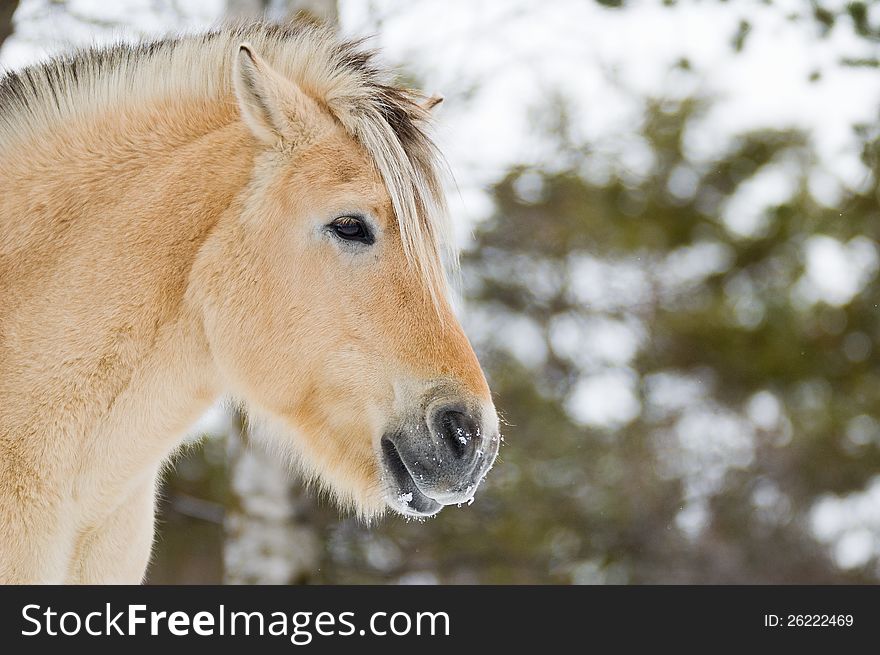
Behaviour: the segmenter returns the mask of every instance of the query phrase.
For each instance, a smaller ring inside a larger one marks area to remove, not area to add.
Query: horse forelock
[[[8,146],[39,139],[58,125],[116,109],[126,101],[144,105],[153,100],[184,95],[208,100],[227,96],[231,90],[231,61],[241,41],[249,41],[274,68],[298,84],[330,111],[344,128],[368,152],[389,193],[409,264],[421,275],[436,306],[447,291],[445,264],[457,266],[442,186],[443,160],[429,134],[430,114],[424,107],[424,95],[396,84],[389,70],[377,64],[375,52],[364,47],[364,41],[340,39],[330,30],[305,21],[281,25],[260,22],[225,25],[211,31],[139,43],[119,43],[108,47],[79,50],[0,77],[0,158]]]

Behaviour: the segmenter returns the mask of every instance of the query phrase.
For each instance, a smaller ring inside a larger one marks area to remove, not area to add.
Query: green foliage
[[[847,4],[845,10],[851,19],[856,33],[865,37],[875,36],[876,32],[872,28],[869,23],[868,16],[868,8],[865,2],[857,1],[859,2],[851,2]]]
[[[148,579],[151,584],[196,584],[210,582],[218,583],[222,580],[223,514],[229,500],[225,445],[222,440],[208,439],[198,446],[188,446],[175,462],[174,469],[167,473],[158,504],[157,534]]]
[[[741,52],[745,44],[747,38],[751,31],[751,24],[745,20],[740,20],[736,33],[733,38],[732,42],[733,48],[735,52]]]
[[[362,553],[348,551],[349,563],[332,565],[334,580],[380,581],[411,570],[430,569],[441,581],[518,582],[846,582],[875,580],[871,568],[838,571],[809,529],[810,511],[822,496],[861,490],[880,469],[880,440],[853,442],[846,432],[860,416],[880,417],[878,283],[875,278],[844,306],[800,302],[794,290],[804,273],[802,246],[813,235],[828,235],[844,241],[860,235],[877,238],[877,210],[873,192],[844,199],[845,212],[818,204],[806,189],[813,160],[809,143],[800,133],[767,131],[744,135],[722,159],[699,166],[683,157],[682,139],[687,124],[702,107],[687,101],[672,109],[664,103],[649,103],[642,136],[656,155],[651,173],[636,181],[622,171],[596,184],[577,169],[549,172],[515,168],[494,187],[495,216],[476,230],[477,245],[464,257],[465,277],[471,280],[470,304],[499,322],[525,319],[544,342],[537,350],[548,353],[537,366],[524,364],[513,355],[500,329],[479,344],[505,424],[506,445],[476,504],[462,511],[448,510],[423,526],[387,521],[377,530],[399,553],[394,568],[369,570],[370,537],[361,535]],[[646,334],[637,355],[625,366],[637,376],[641,414],[617,427],[581,426],[565,411],[573,388],[586,372],[553,342],[553,329],[560,318],[576,316],[584,340],[589,342],[591,319],[635,320]],[[749,238],[730,233],[718,216],[722,204],[768,167],[782,160],[797,163],[798,190],[790,200],[768,211],[764,229]],[[641,266],[657,291],[646,301],[619,300],[611,310],[573,301],[570,287],[578,282],[572,262],[580,255]],[[699,455],[695,470],[675,464],[695,456],[674,436],[688,414],[703,410],[711,420],[689,437],[707,451],[722,450],[711,424],[736,418],[749,455],[728,454],[715,481],[702,491]],[[708,242],[728,254],[711,273],[678,287],[665,278],[663,262]],[[699,381],[702,396],[670,411],[652,399],[651,384],[659,375]],[[775,398],[782,418],[773,425],[754,426],[745,409],[755,397]],[[696,171],[698,180],[688,197],[675,196],[673,178],[684,167]],[[702,526],[690,531],[681,525],[684,510],[695,503],[706,510]],[[747,301],[761,310],[746,320],[736,308]],[[854,354],[846,345],[853,337],[864,347]]]

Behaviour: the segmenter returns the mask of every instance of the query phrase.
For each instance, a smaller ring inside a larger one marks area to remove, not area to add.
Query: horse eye
[[[335,220],[330,226],[334,233],[341,239],[348,241],[357,241],[369,245],[374,243],[374,238],[371,232],[362,219],[352,216],[347,216]]]

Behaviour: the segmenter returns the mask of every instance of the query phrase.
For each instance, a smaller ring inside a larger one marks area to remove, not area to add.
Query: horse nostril
[[[445,440],[455,456],[461,458],[473,451],[480,436],[480,430],[476,422],[464,413],[456,410],[442,410],[437,415],[437,421],[440,434]]]

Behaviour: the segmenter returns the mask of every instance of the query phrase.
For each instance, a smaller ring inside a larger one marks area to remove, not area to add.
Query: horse
[[[430,517],[445,506],[469,501],[495,459],[500,441],[497,414],[480,364],[453,310],[447,277],[455,263],[443,190],[446,168],[430,133],[436,99],[401,85],[361,42],[343,39],[327,29],[308,24],[272,25],[260,22],[145,42],[84,50],[6,74],[0,86],[0,583],[137,583],[143,580],[151,555],[157,490],[162,473],[192,424],[220,399],[231,399],[299,464],[306,478],[317,480],[338,500],[340,508],[369,520],[389,509],[410,517]]]

